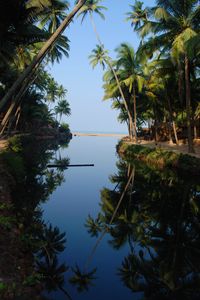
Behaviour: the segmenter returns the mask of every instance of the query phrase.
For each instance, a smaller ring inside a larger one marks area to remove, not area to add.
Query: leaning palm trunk
[[[119,91],[128,115],[129,120],[129,124],[130,128],[129,133],[130,139],[133,140],[133,131],[134,127],[132,117],[129,110],[125,97],[120,84],[117,74],[113,67],[111,62],[110,61],[108,57],[105,61],[108,66],[112,72],[115,78],[117,85]],[[104,48],[104,44],[103,44],[97,31],[95,23],[92,16],[92,13],[90,13],[90,17],[93,28],[96,36],[97,40],[102,48]]]
[[[129,110],[125,97],[120,84],[117,74],[113,67],[111,62],[107,59],[106,58],[106,62],[113,74],[115,78],[117,85],[118,88],[123,101],[128,115],[130,127],[130,138],[132,141],[133,137],[133,129],[134,127],[132,117]]]
[[[70,23],[75,15],[84,4],[87,0],[80,0],[78,3],[71,12],[64,20],[61,24],[57,29],[47,41],[36,56],[31,63],[22,73],[5,95],[0,102],[0,111],[6,105],[9,100],[13,97],[24,81],[30,74],[37,64],[40,64],[43,59],[49,51],[58,38]]]
[[[194,153],[193,140],[192,136],[191,119],[191,98],[190,81],[190,77],[189,64],[189,60],[186,54],[185,57],[185,76],[186,94],[186,105],[187,119],[188,137],[188,152],[190,153]]]
[[[15,112],[19,106],[22,98],[28,89],[30,84],[32,84],[35,80],[37,78],[38,74],[35,74],[39,66],[37,64],[30,75],[29,75],[23,83],[17,95],[16,94],[14,101],[13,99],[3,119],[0,126],[1,130],[0,129],[0,134],[1,136],[4,132],[9,122],[12,124],[14,120],[15,119],[11,117],[14,116]],[[34,78],[33,79],[33,75],[35,75]],[[10,126],[9,126],[10,128],[12,127]]]

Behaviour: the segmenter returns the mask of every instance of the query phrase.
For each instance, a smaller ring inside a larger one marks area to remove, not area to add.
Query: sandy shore
[[[169,144],[169,142],[159,142],[156,146],[154,141],[139,140],[138,143],[140,145],[147,146],[145,147],[155,148],[155,147],[164,149],[175,152],[179,153],[188,154],[188,144],[182,144],[178,145],[174,144]],[[73,136],[88,136],[107,137],[117,137],[122,138],[128,135],[124,134],[118,134],[94,133],[88,133],[72,132]],[[195,154],[189,154],[190,155],[195,157],[200,158],[200,141],[199,144],[198,144],[194,146],[195,152]],[[132,142],[127,142],[127,143],[131,144],[135,144]]]
[[[84,133],[76,132],[72,132],[73,136],[91,136],[106,137],[119,137],[121,138],[127,136],[126,134],[119,134],[115,133],[117,134],[107,133]]]
[[[171,151],[179,153],[188,154],[195,157],[200,158],[200,146],[199,144],[195,144],[194,147],[195,152],[194,154],[190,153],[188,153],[188,145],[186,144],[182,144],[178,145],[174,144],[169,144],[169,142],[158,142],[156,146],[155,143],[155,141],[150,141],[140,140],[138,143],[138,144],[146,147],[155,148],[155,147]],[[126,142],[129,144],[135,144],[132,142]]]

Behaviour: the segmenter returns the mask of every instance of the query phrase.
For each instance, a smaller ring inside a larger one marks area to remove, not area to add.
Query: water
[[[65,183],[54,192],[47,203],[43,206],[44,214],[44,218],[53,224],[58,226],[61,231],[65,231],[67,239],[66,250],[60,257],[62,261],[66,261],[68,265],[73,266],[77,264],[83,268],[94,246],[96,239],[90,237],[84,225],[89,214],[95,217],[99,211],[100,191],[103,187],[113,189],[114,185],[110,183],[108,178],[110,174],[117,172],[116,161],[117,159],[115,147],[118,140],[116,138],[94,137],[74,137],[70,143],[69,148],[61,151],[61,157],[70,156],[70,164],[77,164],[94,163],[95,167],[71,168],[65,171]],[[120,300],[127,299],[132,299],[132,293],[124,287],[119,278],[116,274],[122,259],[128,252],[127,246],[117,252],[108,245],[108,238],[106,235],[96,250],[88,270],[98,267],[93,287],[91,287],[87,293],[79,294],[68,284],[68,290],[73,299],[115,299]],[[56,292],[54,295],[60,299],[66,299],[62,293]]]
[[[14,179],[11,200],[0,204],[1,214],[0,222],[1,228],[0,287],[0,299],[41,300],[62,300],[67,299],[86,300],[114,299],[175,300],[179,299],[194,300],[200,299],[200,261],[199,257],[200,241],[200,178],[191,174],[189,166],[186,173],[177,168],[163,168],[134,159],[119,158],[115,150],[118,139],[111,137],[74,137],[71,142],[60,147],[57,143],[48,142],[44,143],[33,140],[17,141],[23,145],[15,152],[10,150],[3,154],[5,161],[9,161],[8,169]],[[94,164],[94,167],[60,168],[48,168],[49,162],[64,163],[66,158],[73,164]],[[122,201],[116,212],[120,198]],[[187,160],[183,161],[186,168]]]

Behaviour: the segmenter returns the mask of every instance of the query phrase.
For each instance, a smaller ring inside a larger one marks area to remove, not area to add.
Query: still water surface
[[[94,163],[94,167],[89,167],[69,168],[64,173],[65,181],[50,197],[49,201],[43,205],[43,215],[45,220],[50,222],[54,226],[58,226],[60,230],[66,232],[66,249],[60,256],[60,260],[70,266],[75,266],[76,264],[83,269],[97,239],[88,234],[87,229],[84,225],[89,214],[95,218],[99,212],[100,192],[105,186],[112,190],[115,186],[109,180],[109,176],[117,172],[116,161],[117,161],[116,146],[118,139],[113,137],[74,137],[71,141],[67,149],[60,149],[59,155],[70,158],[70,164],[89,164]],[[140,299],[126,288],[121,281],[117,273],[124,256],[128,254],[128,246],[126,245],[116,252],[108,243],[109,237],[105,236],[99,245],[94,255],[91,260],[88,270],[97,269],[95,275],[96,279],[93,282],[93,286],[89,287],[88,291],[81,293],[76,292],[75,288],[67,283],[65,287],[72,298],[77,300],[82,299],[93,300],[112,299],[119,300]],[[51,293],[53,299],[66,300],[66,296],[61,292]],[[65,274],[67,281],[70,272]]]
[[[130,161],[128,156],[123,158],[117,157],[116,150],[117,138],[107,137],[74,137],[69,143],[60,147],[57,143],[36,141],[31,138],[25,139],[21,147],[8,150],[3,157],[10,162],[10,171],[18,184],[13,185],[12,203],[2,203],[3,214],[1,218],[1,278],[5,282],[0,289],[0,299],[27,300],[62,300],[66,299],[83,300],[113,299],[118,300],[200,300],[200,178],[194,174],[187,157],[183,157],[177,168],[168,167],[135,159],[132,152]],[[62,168],[60,166],[51,168],[50,164],[66,164],[70,159],[70,164],[94,164],[94,167]],[[134,147],[134,154],[138,152],[138,147]]]

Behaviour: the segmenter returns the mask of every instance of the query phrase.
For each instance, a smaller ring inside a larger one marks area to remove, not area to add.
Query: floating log
[[[48,164],[47,167],[50,168],[60,168],[58,167],[62,168],[67,167],[65,168],[72,167],[92,167],[95,165],[93,164],[74,164],[68,165],[54,164]]]

